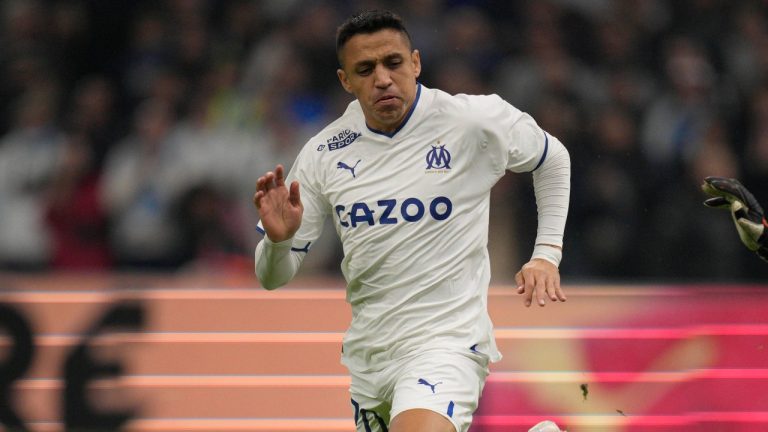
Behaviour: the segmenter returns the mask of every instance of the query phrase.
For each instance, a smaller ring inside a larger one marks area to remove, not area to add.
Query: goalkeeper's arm
[[[768,223],[765,218],[763,210],[753,195],[736,179],[716,177],[706,177],[702,186],[703,191],[712,197],[703,202],[709,207],[729,210],[741,240],[747,248],[757,253],[763,260],[768,261]]]

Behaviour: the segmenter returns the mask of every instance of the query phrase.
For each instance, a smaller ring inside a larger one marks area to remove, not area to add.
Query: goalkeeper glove
[[[703,201],[706,206],[714,208],[729,209],[741,241],[746,247],[755,252],[763,259],[768,261],[768,224],[764,216],[763,210],[755,198],[738,180],[718,177],[706,177],[702,186],[702,190],[713,197]]]

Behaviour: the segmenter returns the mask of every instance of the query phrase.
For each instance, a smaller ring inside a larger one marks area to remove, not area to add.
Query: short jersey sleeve
[[[513,172],[526,172],[533,171],[542,164],[547,155],[548,140],[546,134],[530,115],[522,112],[520,117],[513,125],[511,131],[510,139],[507,145],[508,153],[508,160],[506,169]]]
[[[478,98],[475,102],[479,104],[478,110],[483,113],[483,122],[486,133],[494,142],[498,157],[505,161],[504,169],[514,172],[527,172],[535,170],[543,161],[546,156],[546,149],[547,139],[544,132],[530,115],[521,111],[495,94]]]
[[[294,238],[294,244],[304,245],[319,238],[323,230],[325,218],[330,212],[330,205],[322,193],[323,189],[319,174],[315,168],[321,165],[312,158],[314,152],[307,151],[313,146],[307,144],[295,161],[286,178],[286,185],[290,185],[294,181],[299,181],[301,200],[304,208],[301,225]]]

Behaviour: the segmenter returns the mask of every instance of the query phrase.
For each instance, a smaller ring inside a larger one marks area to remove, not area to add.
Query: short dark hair
[[[339,62],[341,65],[341,51],[346,43],[354,36],[358,34],[370,34],[383,29],[392,29],[402,33],[410,45],[411,39],[401,17],[393,12],[385,10],[368,10],[352,16],[339,26],[337,30],[336,41],[336,49]]]

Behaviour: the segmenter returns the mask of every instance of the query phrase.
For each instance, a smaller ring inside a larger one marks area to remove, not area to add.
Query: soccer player
[[[765,219],[763,209],[752,194],[736,179],[717,177],[706,177],[702,186],[702,190],[712,197],[703,202],[709,207],[729,210],[742,243],[764,260],[768,262],[768,223]]]
[[[304,145],[287,177],[281,164],[258,179],[254,201],[260,217],[258,230],[266,235],[255,248],[256,272],[263,287],[271,290],[287,283],[296,273],[306,253],[320,235],[325,217],[331,216],[345,253],[341,266],[347,285],[347,299],[352,309],[352,321],[343,339],[342,360],[351,373],[351,400],[357,431],[426,432],[467,431],[487,376],[489,363],[500,359],[487,309],[487,295],[490,273],[487,249],[490,189],[507,172],[532,172],[538,212],[538,231],[531,259],[516,275],[517,288],[526,306],[566,300],[558,270],[570,191],[570,156],[559,140],[541,129],[532,118],[496,96],[454,96],[418,83],[422,63],[400,18],[389,11],[368,11],[348,19],[337,31],[338,77],[343,88],[356,97],[343,114]]]

